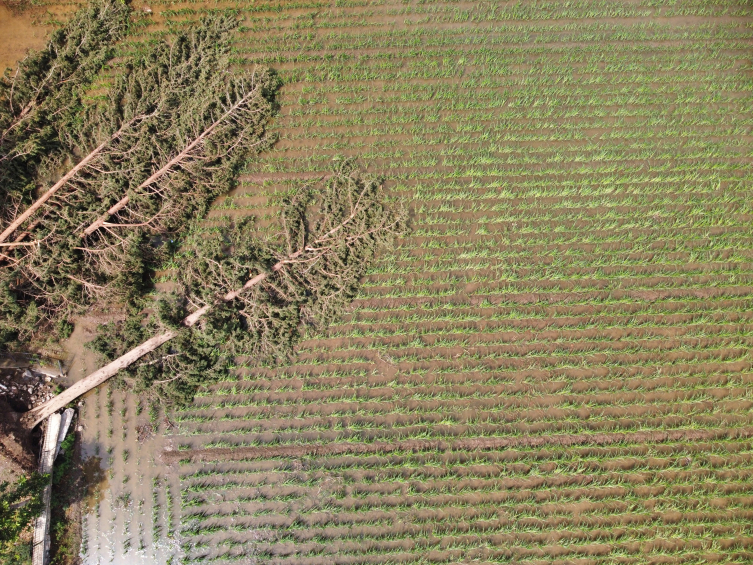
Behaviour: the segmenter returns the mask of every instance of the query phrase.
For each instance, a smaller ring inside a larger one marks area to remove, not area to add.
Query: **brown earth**
[[[651,17],[557,19],[496,23],[472,21],[490,6],[460,1],[438,9],[445,22],[432,17],[433,4],[389,2],[339,7],[238,6],[252,27],[237,44],[239,57],[283,56],[276,69],[309,71],[312,76],[286,85],[279,127],[284,139],[258,164],[251,164],[237,195],[246,213],[257,213],[273,224],[275,211],[264,196],[321,174],[333,152],[358,155],[389,141],[368,167],[387,171],[403,197],[418,195],[412,220],[420,233],[405,239],[386,261],[404,273],[374,273],[346,321],[303,343],[296,368],[242,368],[238,381],[209,386],[173,427],[117,391],[99,390],[86,399],[84,436],[90,458],[85,471],[94,484],[86,508],[92,560],[137,559],[135,550],[197,524],[220,528],[203,533],[181,532],[185,553],[201,559],[225,555],[238,560],[267,559],[275,563],[363,563],[380,559],[456,561],[507,559],[537,563],[750,561],[750,538],[742,525],[750,521],[750,329],[751,263],[747,166],[751,139],[746,101],[750,39],[707,42],[683,52],[689,43],[676,34],[668,41],[574,40],[571,23],[629,26],[658,24],[678,33],[702,25],[731,34],[746,32],[750,16],[667,16],[670,6],[659,7]],[[453,32],[459,41],[427,48],[426,66],[469,57],[455,75],[432,79],[386,80],[347,76],[348,83],[327,77],[322,56],[348,56],[332,65],[386,73],[412,69],[411,48],[380,43],[391,30]],[[560,74],[579,92],[529,100],[554,117],[498,117],[505,109],[449,109],[443,98],[400,99],[410,86],[446,87],[481,100],[498,90],[527,110],[524,80],[540,71],[548,78]],[[630,63],[659,54],[669,70],[636,71],[644,81],[634,86],[629,73],[570,54],[600,47],[608,59],[623,47]],[[625,159],[596,173],[587,168],[601,158],[590,144],[619,140]],[[156,5],[152,32],[199,17],[195,11],[173,17],[158,13],[165,9],[203,9],[195,4]],[[627,88],[652,93],[645,104],[615,104],[617,92]],[[712,47],[722,63],[701,72],[683,65],[705,58]],[[510,66],[484,78],[484,57],[508,58]],[[701,141],[713,140],[724,157],[695,157]],[[638,176],[628,184],[598,184],[627,168]],[[688,103],[663,89],[668,83],[701,96]],[[671,153],[666,159],[636,157],[648,145]],[[430,319],[443,308],[476,320]],[[374,33],[378,47],[358,48],[357,35]],[[585,164],[541,164],[557,153]],[[580,104],[598,95],[607,117]],[[394,124],[399,109],[415,115],[415,123]],[[358,102],[330,85],[373,97]],[[412,126],[425,126],[424,142],[413,139]],[[88,338],[77,326],[75,350]],[[705,124],[684,124],[692,115],[708,120]],[[470,164],[478,153],[495,163]],[[378,333],[347,338],[352,329]],[[326,48],[329,40],[345,44],[340,50]],[[482,242],[491,255],[473,255]],[[561,57],[559,71],[544,64]],[[615,84],[588,83],[596,75]],[[531,166],[503,162],[531,158]],[[330,25],[301,31],[326,19]],[[567,134],[546,142],[549,132]]]
[[[31,9],[25,10],[17,14],[4,4],[0,3],[0,44],[0,72],[8,68],[14,68],[17,61],[23,58],[30,49],[37,49],[42,48],[50,28],[39,23],[43,13],[40,9]]]

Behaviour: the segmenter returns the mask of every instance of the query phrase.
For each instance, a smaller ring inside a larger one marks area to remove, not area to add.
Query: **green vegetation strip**
[[[721,430],[683,430],[605,434],[578,434],[490,438],[473,438],[452,442],[424,440],[415,440],[365,443],[361,442],[307,446],[295,445],[276,447],[258,447],[226,449],[218,448],[193,451],[165,451],[163,457],[169,461],[191,460],[196,461],[229,460],[243,460],[263,458],[288,457],[327,456],[347,454],[384,453],[407,451],[461,451],[493,450],[522,447],[539,447],[548,445],[565,446],[588,444],[595,445],[604,445],[630,443],[653,443],[696,440],[703,441],[718,439],[753,437],[753,427],[744,427]]]

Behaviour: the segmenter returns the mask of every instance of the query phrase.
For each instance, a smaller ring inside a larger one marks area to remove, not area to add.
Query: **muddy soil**
[[[9,68],[14,68],[17,62],[25,57],[29,49],[39,49],[43,46],[51,27],[41,23],[44,19],[44,11],[37,8],[29,9],[17,14],[0,2],[0,52],[0,71]]]

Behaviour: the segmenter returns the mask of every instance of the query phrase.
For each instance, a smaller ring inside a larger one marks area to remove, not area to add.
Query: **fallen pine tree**
[[[299,338],[305,324],[323,324],[337,316],[355,297],[360,280],[374,260],[378,249],[402,231],[406,221],[403,210],[387,207],[379,180],[362,177],[351,161],[343,161],[319,193],[304,188],[284,201],[278,245],[271,245],[255,237],[248,220],[237,224],[228,220],[208,232],[199,230],[186,240],[176,261],[177,291],[161,295],[145,315],[132,316],[121,324],[110,324],[94,347],[112,361],[55,397],[23,415],[21,422],[26,430],[122,371],[137,391],[147,390],[169,402],[190,403],[198,386],[227,373],[235,357],[241,355],[262,359],[285,358]]]
[[[56,126],[60,144],[79,156],[69,170],[28,205],[4,210],[8,223],[0,236],[0,251],[6,258],[0,265],[0,342],[15,350],[43,336],[64,337],[71,331],[73,318],[90,307],[117,303],[129,308],[149,289],[148,276],[163,261],[166,248],[161,242],[176,237],[193,219],[204,216],[212,199],[234,188],[239,171],[249,154],[261,151],[273,141],[266,133],[266,125],[277,109],[276,96],[280,83],[272,71],[262,67],[246,72],[230,72],[230,38],[239,22],[228,16],[207,17],[200,25],[170,40],[149,45],[142,53],[124,62],[104,101],[80,107],[76,115],[63,114]]]

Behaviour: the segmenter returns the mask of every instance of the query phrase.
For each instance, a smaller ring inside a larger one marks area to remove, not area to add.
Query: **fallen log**
[[[61,429],[61,414],[54,413],[48,419],[39,466],[39,473],[51,475],[43,493],[43,508],[42,513],[34,522],[32,553],[32,565],[46,565],[46,557],[49,551],[50,541],[49,530],[52,483],[52,471],[54,460],[58,445],[58,440]]]

